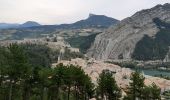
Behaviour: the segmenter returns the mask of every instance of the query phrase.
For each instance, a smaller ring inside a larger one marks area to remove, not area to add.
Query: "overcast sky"
[[[125,18],[130,16],[136,12],[140,10],[150,8],[158,4],[170,3],[170,0],[0,0],[0,22],[15,23],[22,23],[26,21],[36,21],[42,24],[52,24],[71,23],[77,21],[81,19],[87,18],[89,13],[104,15],[115,18],[121,20]]]

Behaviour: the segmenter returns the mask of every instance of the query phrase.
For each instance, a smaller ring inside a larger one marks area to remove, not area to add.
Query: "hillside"
[[[95,39],[93,46],[89,49],[87,54],[89,57],[93,57],[97,59],[109,60],[110,59],[122,59],[126,60],[128,59],[145,60],[155,60],[164,59],[166,54],[168,50],[169,42],[169,32],[170,34],[169,28],[169,24],[167,24],[170,20],[170,4],[166,4],[162,5],[158,5],[150,9],[143,10],[136,13],[130,17],[127,18],[121,21],[120,23],[113,27],[111,27],[103,33],[98,35]],[[166,42],[165,44],[163,43]]]
[[[148,37],[150,36],[146,35],[137,43],[134,51],[132,55],[132,58],[139,60],[164,60],[164,59],[166,56],[169,50],[170,42],[170,24],[162,21],[158,18],[154,18],[156,19],[153,19],[154,23],[156,24],[159,29],[159,33],[158,31],[157,34],[153,37],[155,38],[151,37]]]
[[[90,35],[87,36],[84,36],[72,37],[66,40],[69,44],[70,43],[71,46],[77,48],[79,48],[82,53],[86,53],[89,48],[90,48],[93,43],[95,39],[96,35],[100,34],[98,33]]]

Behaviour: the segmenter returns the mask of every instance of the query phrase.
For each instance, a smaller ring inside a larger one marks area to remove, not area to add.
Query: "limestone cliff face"
[[[90,49],[89,49],[87,54],[89,57],[93,57],[96,59],[100,60],[117,59],[131,59],[131,54],[133,53],[136,43],[143,38],[144,35],[147,35],[151,37],[155,37],[154,36],[159,30],[155,24],[153,23],[153,19],[156,18],[158,18],[164,21],[169,22],[170,20],[170,4],[166,4],[162,5],[158,5],[150,9],[143,10],[136,13],[132,16],[123,20],[119,23],[116,25],[111,27],[101,34],[99,34],[96,38],[94,43]]]

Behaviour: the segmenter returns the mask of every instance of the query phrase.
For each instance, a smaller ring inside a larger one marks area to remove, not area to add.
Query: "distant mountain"
[[[83,20],[81,20],[70,25],[70,26],[75,28],[88,27],[108,27],[115,24],[119,22],[119,20],[109,17],[105,16],[106,15],[101,15],[89,14],[89,17],[87,19]]]
[[[119,23],[119,20],[102,15],[98,15],[90,14],[88,18],[83,20],[81,20],[71,24],[52,25],[41,25],[36,22],[34,22],[30,21],[18,26],[17,28],[10,29],[0,30],[0,35],[4,34],[2,39],[16,39],[31,38],[36,38],[42,36],[41,34],[50,34],[55,33],[60,30],[70,30],[79,29],[98,28],[102,29],[102,30],[107,28],[112,25]],[[6,37],[8,38],[5,38]]]
[[[15,28],[16,28],[20,25],[18,24],[14,24],[4,23],[0,23],[0,29]]]
[[[48,32],[48,30],[63,29],[72,29],[87,28],[108,28],[109,26],[117,24],[120,21],[118,20],[110,17],[104,16],[106,15],[101,15],[89,14],[89,17],[87,19],[81,20],[71,24],[67,24],[53,25],[40,25],[39,23],[32,21],[28,21],[22,24],[12,24],[0,23],[0,29],[16,28],[21,28],[19,29],[23,28],[26,29],[24,28],[29,28],[30,30],[30,28],[34,30],[39,30],[39,29],[43,30],[47,30]]]
[[[34,27],[37,26],[42,26],[38,23],[33,21],[28,21],[24,23],[19,26],[19,28]]]
[[[31,27],[34,29],[72,29],[87,28],[108,28],[109,26],[117,24],[117,23],[121,21],[118,20],[110,17],[104,16],[106,15],[101,15],[89,14],[89,17],[87,19],[81,20],[71,24],[67,24],[53,25],[44,25],[37,27]]]
[[[4,29],[15,28],[26,28],[30,27],[41,26],[39,23],[32,21],[28,21],[22,24],[16,24],[4,23],[0,23],[0,29]]]

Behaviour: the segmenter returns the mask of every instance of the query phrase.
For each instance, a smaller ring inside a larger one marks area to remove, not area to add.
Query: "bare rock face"
[[[158,18],[166,22],[169,22],[170,20],[170,4],[165,4],[163,5],[158,5],[150,9],[143,10],[136,13],[132,16],[123,20],[119,23],[117,25],[113,26],[108,29],[103,33],[98,35],[95,40],[94,44],[92,46],[88,51],[87,56],[92,57],[99,60],[118,59],[131,59],[131,54],[133,53],[135,46],[136,45],[138,41],[142,39],[144,35],[147,35],[151,37],[154,37],[155,35],[159,30],[153,21],[154,18]]]

